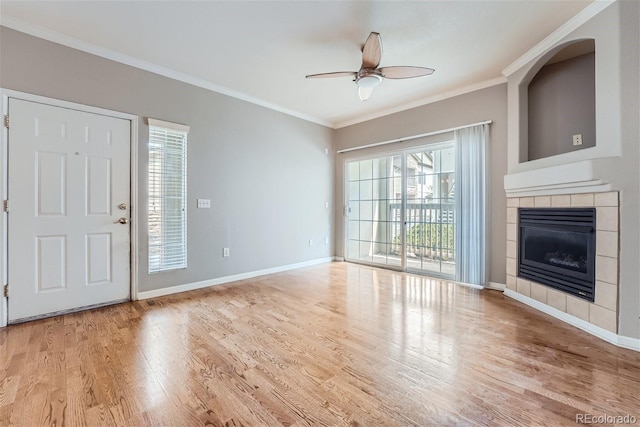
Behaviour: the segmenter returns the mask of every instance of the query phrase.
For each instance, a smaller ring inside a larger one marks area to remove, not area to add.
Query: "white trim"
[[[186,134],[190,131],[190,126],[166,121],[152,118],[147,118],[148,126],[160,127],[173,130],[178,132],[182,132]]]
[[[599,159],[589,159],[575,162],[510,173],[504,176],[504,187],[507,197],[522,197],[540,195],[569,194],[611,191],[612,185],[599,177],[601,169]]]
[[[331,262],[333,261],[333,257],[327,257],[314,260],[292,264],[250,272],[237,274],[218,278],[169,287],[155,290],[138,292],[137,296],[140,300],[152,298],[200,289],[232,282],[249,279],[257,277],[281,272],[311,266]]]
[[[130,160],[131,164],[130,169],[130,216],[132,219],[130,222],[130,243],[131,247],[130,258],[130,300],[137,300],[138,286],[139,259],[138,254],[138,230],[139,232],[138,222],[141,212],[138,208],[138,201],[139,203],[138,192],[139,181],[138,174],[138,138],[139,120],[137,116],[133,116],[131,120],[131,147]]]
[[[584,320],[564,312],[507,288],[504,291],[504,295],[516,300],[556,318],[617,346],[637,351],[640,351],[640,339],[631,338],[622,336],[609,331],[592,324]]]
[[[105,48],[98,46],[64,34],[44,28],[10,16],[0,16],[0,25],[27,34],[91,54],[108,59],[146,71],[209,90],[241,100],[333,129],[338,129],[395,113],[433,103],[508,82],[506,78],[502,76],[431,96],[417,101],[356,118],[351,119],[340,122],[332,122],[317,118],[259,99],[247,94],[222,86],[194,76],[136,58]]]
[[[93,106],[57,99],[9,89],[0,88],[0,93],[1,93],[9,98],[17,98],[27,101],[36,102],[48,105],[96,114],[128,120],[133,120],[138,118],[137,116],[129,113],[115,111]]]
[[[640,339],[617,335],[618,341],[618,346],[621,347],[637,351],[640,351]]]
[[[480,290],[486,289],[486,287],[481,285],[477,285],[464,282],[460,282],[446,279],[447,278],[443,278],[435,276],[430,276],[435,280],[444,281],[456,284],[461,286],[470,288]]]
[[[0,25],[21,32],[59,44],[108,59],[146,71],[206,89],[282,113],[328,127],[332,127],[332,123],[291,110],[273,103],[267,102],[249,95],[196,77],[145,61],[68,36],[24,21],[13,17],[4,16],[0,18]]]
[[[380,142],[374,143],[338,150],[337,153],[339,154],[368,148],[402,142],[408,141],[425,137],[432,136],[467,128],[481,125],[490,124],[492,123],[492,120],[487,120],[481,122],[459,126],[441,130],[429,132],[422,134],[401,138],[394,139]],[[433,147],[430,144],[429,147]]]
[[[3,208],[0,217],[0,291],[8,281],[7,272],[7,258],[6,252],[8,243],[7,238],[7,215]],[[2,201],[7,200],[8,189],[6,177],[8,168],[8,129],[2,125],[0,152],[0,187],[2,194]],[[0,292],[0,328],[7,326],[8,320],[8,299]],[[8,112],[8,96],[0,87],[0,92],[2,99],[2,120]]]
[[[334,256],[333,259],[334,262],[343,262],[345,261],[344,257],[336,256]]]
[[[138,249],[137,228],[138,184],[137,159],[138,155],[138,116],[126,113],[101,108],[32,94],[8,89],[0,88],[0,94],[2,98],[2,107],[3,115],[7,114],[9,98],[13,98],[96,114],[123,119],[130,121],[130,145],[131,149],[130,166],[131,175],[130,214],[132,218],[130,233],[130,300],[136,299],[138,282],[138,261],[137,257]],[[2,136],[2,148],[0,152],[0,179],[2,190],[2,200],[6,199],[7,191],[6,170],[8,129],[3,127]],[[0,251],[2,270],[0,276],[3,285],[7,280],[7,256],[6,249],[7,241],[6,224],[6,213],[3,212],[0,224],[0,239],[2,243],[2,251]],[[0,327],[6,326],[8,318],[8,304],[7,299],[3,295],[0,299]]]
[[[503,70],[502,74],[507,77],[517,71],[537,57],[552,48],[564,38],[594,17],[616,1],[614,0],[596,0],[585,8],[572,18],[565,23],[528,51],[517,59]]]
[[[493,282],[489,282],[487,286],[485,287],[488,289],[494,290],[503,291],[506,289],[506,285],[502,283]]]
[[[460,88],[438,94],[410,103],[376,112],[369,115],[359,117],[341,122],[334,123],[333,129],[338,129],[367,121],[396,113],[430,104],[483,89],[508,82],[506,78],[501,76],[496,78],[473,84]]]

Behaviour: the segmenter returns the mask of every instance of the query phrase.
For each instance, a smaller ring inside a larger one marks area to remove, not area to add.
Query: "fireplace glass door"
[[[520,222],[518,275],[592,301],[595,278],[595,209],[584,209],[520,209]]]

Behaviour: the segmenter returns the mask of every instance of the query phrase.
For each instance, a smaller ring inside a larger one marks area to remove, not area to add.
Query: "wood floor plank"
[[[467,425],[488,426],[574,425],[577,414],[620,416],[631,415],[640,423],[640,353],[616,347],[493,291],[472,289],[442,280],[345,263],[330,263],[164,297],[127,303],[7,327],[0,330],[0,425],[131,426],[387,426]]]

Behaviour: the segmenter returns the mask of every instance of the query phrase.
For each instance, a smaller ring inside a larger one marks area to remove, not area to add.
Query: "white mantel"
[[[507,197],[521,197],[532,196],[608,192],[615,189],[613,183],[619,173],[614,163],[620,158],[611,157],[607,158],[591,159],[559,164],[545,165],[542,161],[547,160],[527,162],[532,165],[522,164],[530,167],[524,167],[516,168],[517,172],[510,173],[504,177],[504,186]]]

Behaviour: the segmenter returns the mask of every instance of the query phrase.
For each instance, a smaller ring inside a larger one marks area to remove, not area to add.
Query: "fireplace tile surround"
[[[613,333],[617,333],[618,268],[619,238],[619,192],[607,192],[525,197],[507,197],[507,240],[506,244],[507,260],[506,266],[507,280],[506,287],[510,290],[599,327]],[[517,277],[518,217],[517,212],[519,207],[596,207],[596,278],[595,301],[592,303],[527,279]]]

